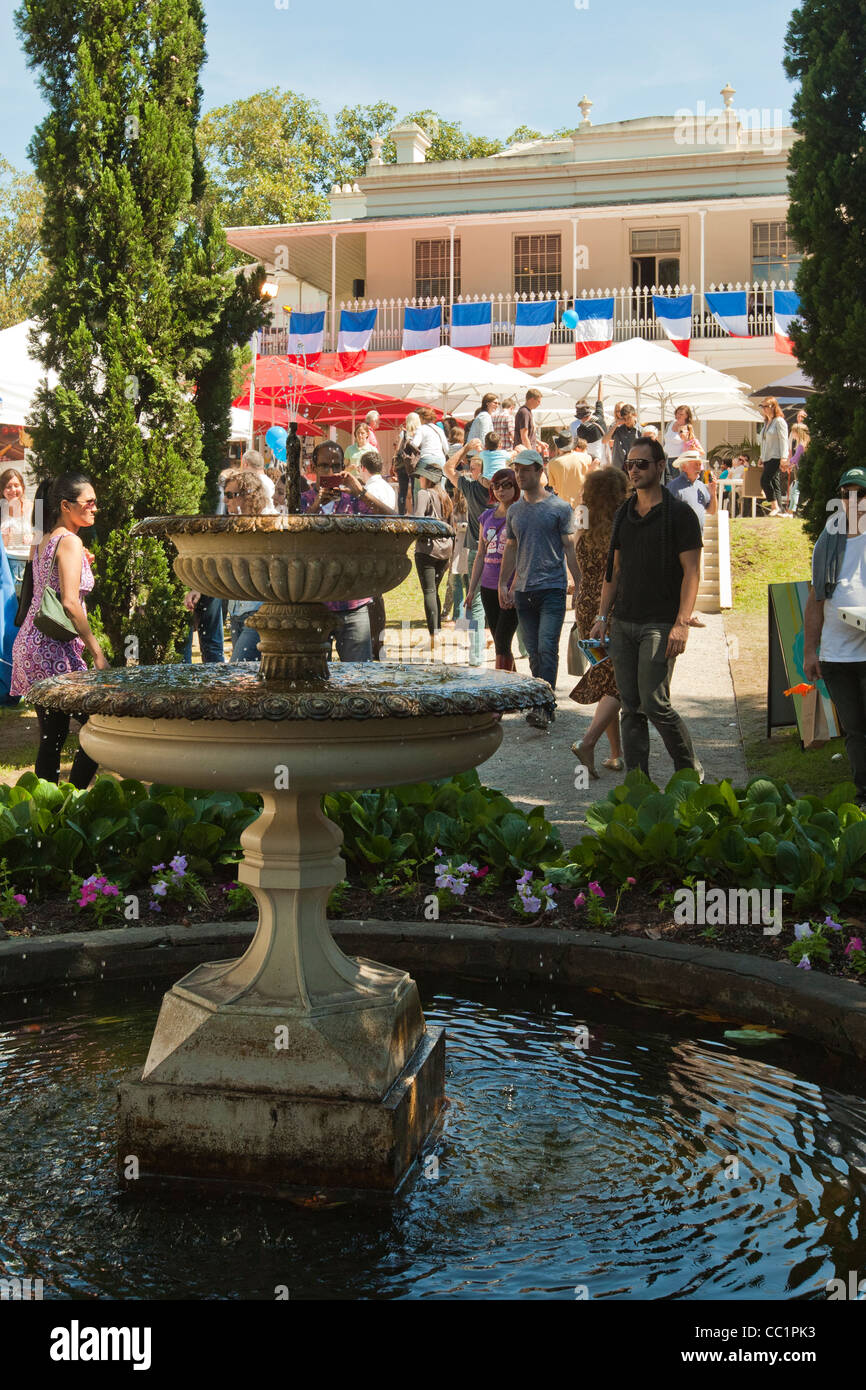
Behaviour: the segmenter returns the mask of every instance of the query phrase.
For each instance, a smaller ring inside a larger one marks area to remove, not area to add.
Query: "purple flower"
[[[167,889],[167,885],[161,881],[154,884],[152,888],[153,895],[161,897],[166,895]]]
[[[582,891],[574,898],[574,905],[576,909],[584,906],[586,902],[586,896]]]
[[[836,922],[828,915],[825,919],[824,925],[838,932],[842,930],[842,925]]]
[[[179,877],[184,877],[187,867],[187,856],[177,854],[170,862],[169,868]]]
[[[149,904],[149,910],[157,912],[161,912],[161,906],[157,902],[152,900]]]
[[[443,853],[442,849],[438,847],[434,847],[434,855],[438,857],[442,857]]]
[[[798,964],[797,968],[807,970],[811,970],[811,963],[808,954],[804,954]]]
[[[463,880],[457,879],[453,879],[450,886],[450,891],[457,896],[463,896],[466,891],[466,884]]]
[[[19,905],[24,907],[27,903],[27,899],[25,895],[21,893],[17,893],[13,895],[13,901]]]
[[[152,866],[152,872],[155,873],[162,871],[166,868],[164,863],[160,863],[160,864]]]
[[[530,883],[532,876],[532,870],[528,869],[520,875],[517,881],[518,885]]]
[[[102,890],[104,896],[119,896],[119,890],[118,886],[106,883]]]
[[[863,942],[860,937],[852,937],[845,948],[844,954],[850,955],[853,952],[864,950]]]
[[[604,898],[606,895],[598,881],[591,881],[588,885],[589,892],[594,896],[600,898]]]
[[[795,940],[805,940],[813,935],[811,927],[808,921],[800,924],[795,924],[794,929]]]

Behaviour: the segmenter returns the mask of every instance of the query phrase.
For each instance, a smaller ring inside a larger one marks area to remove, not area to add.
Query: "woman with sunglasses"
[[[12,695],[26,695],[36,681],[63,673],[87,670],[83,651],[88,650],[98,671],[110,665],[88,623],[84,601],[94,584],[89,558],[78,533],[93,526],[97,508],[95,492],[89,479],[81,473],[70,473],[58,478],[48,491],[45,507],[45,529],[38,545],[32,545],[33,599],[13,645]],[[69,731],[70,714],[35,706],[41,736],[34,770],[39,778],[58,783],[61,753]],[[69,641],[59,641],[40,632],[34,623],[46,586],[57,590],[63,607],[78,635]],[[69,780],[78,789],[88,786],[98,765],[79,748],[75,755]],[[86,722],[86,716],[76,715],[80,724]]]
[[[466,611],[470,611],[479,587],[487,624],[494,641],[496,670],[515,671],[515,662],[511,649],[518,621],[516,608],[502,609],[499,600],[499,579],[503,553],[506,541],[505,525],[508,508],[519,499],[520,491],[515,475],[510,469],[499,469],[490,480],[490,496],[495,505],[481,513],[479,520],[479,547],[474,563],[466,599]]]

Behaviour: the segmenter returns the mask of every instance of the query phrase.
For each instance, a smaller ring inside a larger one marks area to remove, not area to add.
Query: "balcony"
[[[655,320],[651,295],[675,296],[691,293],[695,296],[692,320],[692,340],[729,340],[729,336],[704,304],[695,285],[666,286],[591,290],[580,293],[580,301],[614,297],[614,343],[638,336],[651,340],[668,340],[663,328]],[[445,296],[429,298],[360,299],[339,302],[338,309],[357,311],[375,308],[379,311],[369,348],[370,353],[400,353],[402,344],[404,307],[430,307],[439,303],[443,310],[442,344],[449,342],[449,302]],[[471,296],[456,296],[457,304],[493,300],[492,349],[511,347],[517,303],[555,299],[556,312],[550,345],[573,345],[574,331],[562,322],[562,313],[574,304],[574,297],[565,293],[516,295],[490,292]],[[794,280],[708,284],[707,291],[747,291],[750,338],[774,337],[773,290],[794,289]],[[273,326],[261,331],[261,353],[281,356],[287,352],[288,328]],[[323,352],[337,351],[336,337],[332,333],[331,314],[325,313]],[[339,313],[335,327],[339,331]]]

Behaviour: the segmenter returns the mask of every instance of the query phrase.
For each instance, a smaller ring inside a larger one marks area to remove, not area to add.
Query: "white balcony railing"
[[[673,296],[693,293],[692,339],[725,339],[728,335],[703,302],[695,285],[600,289],[581,292],[579,300],[614,297],[614,342],[637,336],[653,340],[666,340],[665,331],[655,320],[651,295]],[[399,352],[402,344],[404,307],[443,307],[442,343],[449,341],[450,304],[446,298],[406,298],[342,300],[337,307],[354,311],[379,309],[369,352]],[[562,313],[575,303],[571,294],[514,294],[492,293],[457,297],[456,303],[493,301],[492,347],[509,347],[512,342],[517,303],[555,299],[557,308],[550,344],[572,344],[574,336],[573,329],[562,323]],[[794,289],[792,280],[707,285],[708,292],[731,290],[747,292],[750,337],[773,337],[773,290]],[[288,328],[271,326],[262,331],[261,351],[266,354],[286,353]],[[331,314],[325,312],[324,352],[336,352],[337,345],[331,330]],[[339,317],[337,313],[335,326],[339,331]]]

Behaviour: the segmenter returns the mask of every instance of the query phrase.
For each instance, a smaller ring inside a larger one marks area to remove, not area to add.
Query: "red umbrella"
[[[268,424],[282,424],[294,419],[298,421],[300,434],[306,432],[302,427],[303,422],[313,420],[327,424],[348,423],[370,408],[376,408],[385,420],[402,421],[411,410],[417,409],[417,403],[362,391],[344,390],[339,382],[284,356],[257,355],[255,371],[255,397],[256,417],[266,417],[269,406],[273,415]],[[232,403],[239,408],[250,408],[249,381],[243,391]],[[286,414],[286,421],[278,417],[277,407]]]

